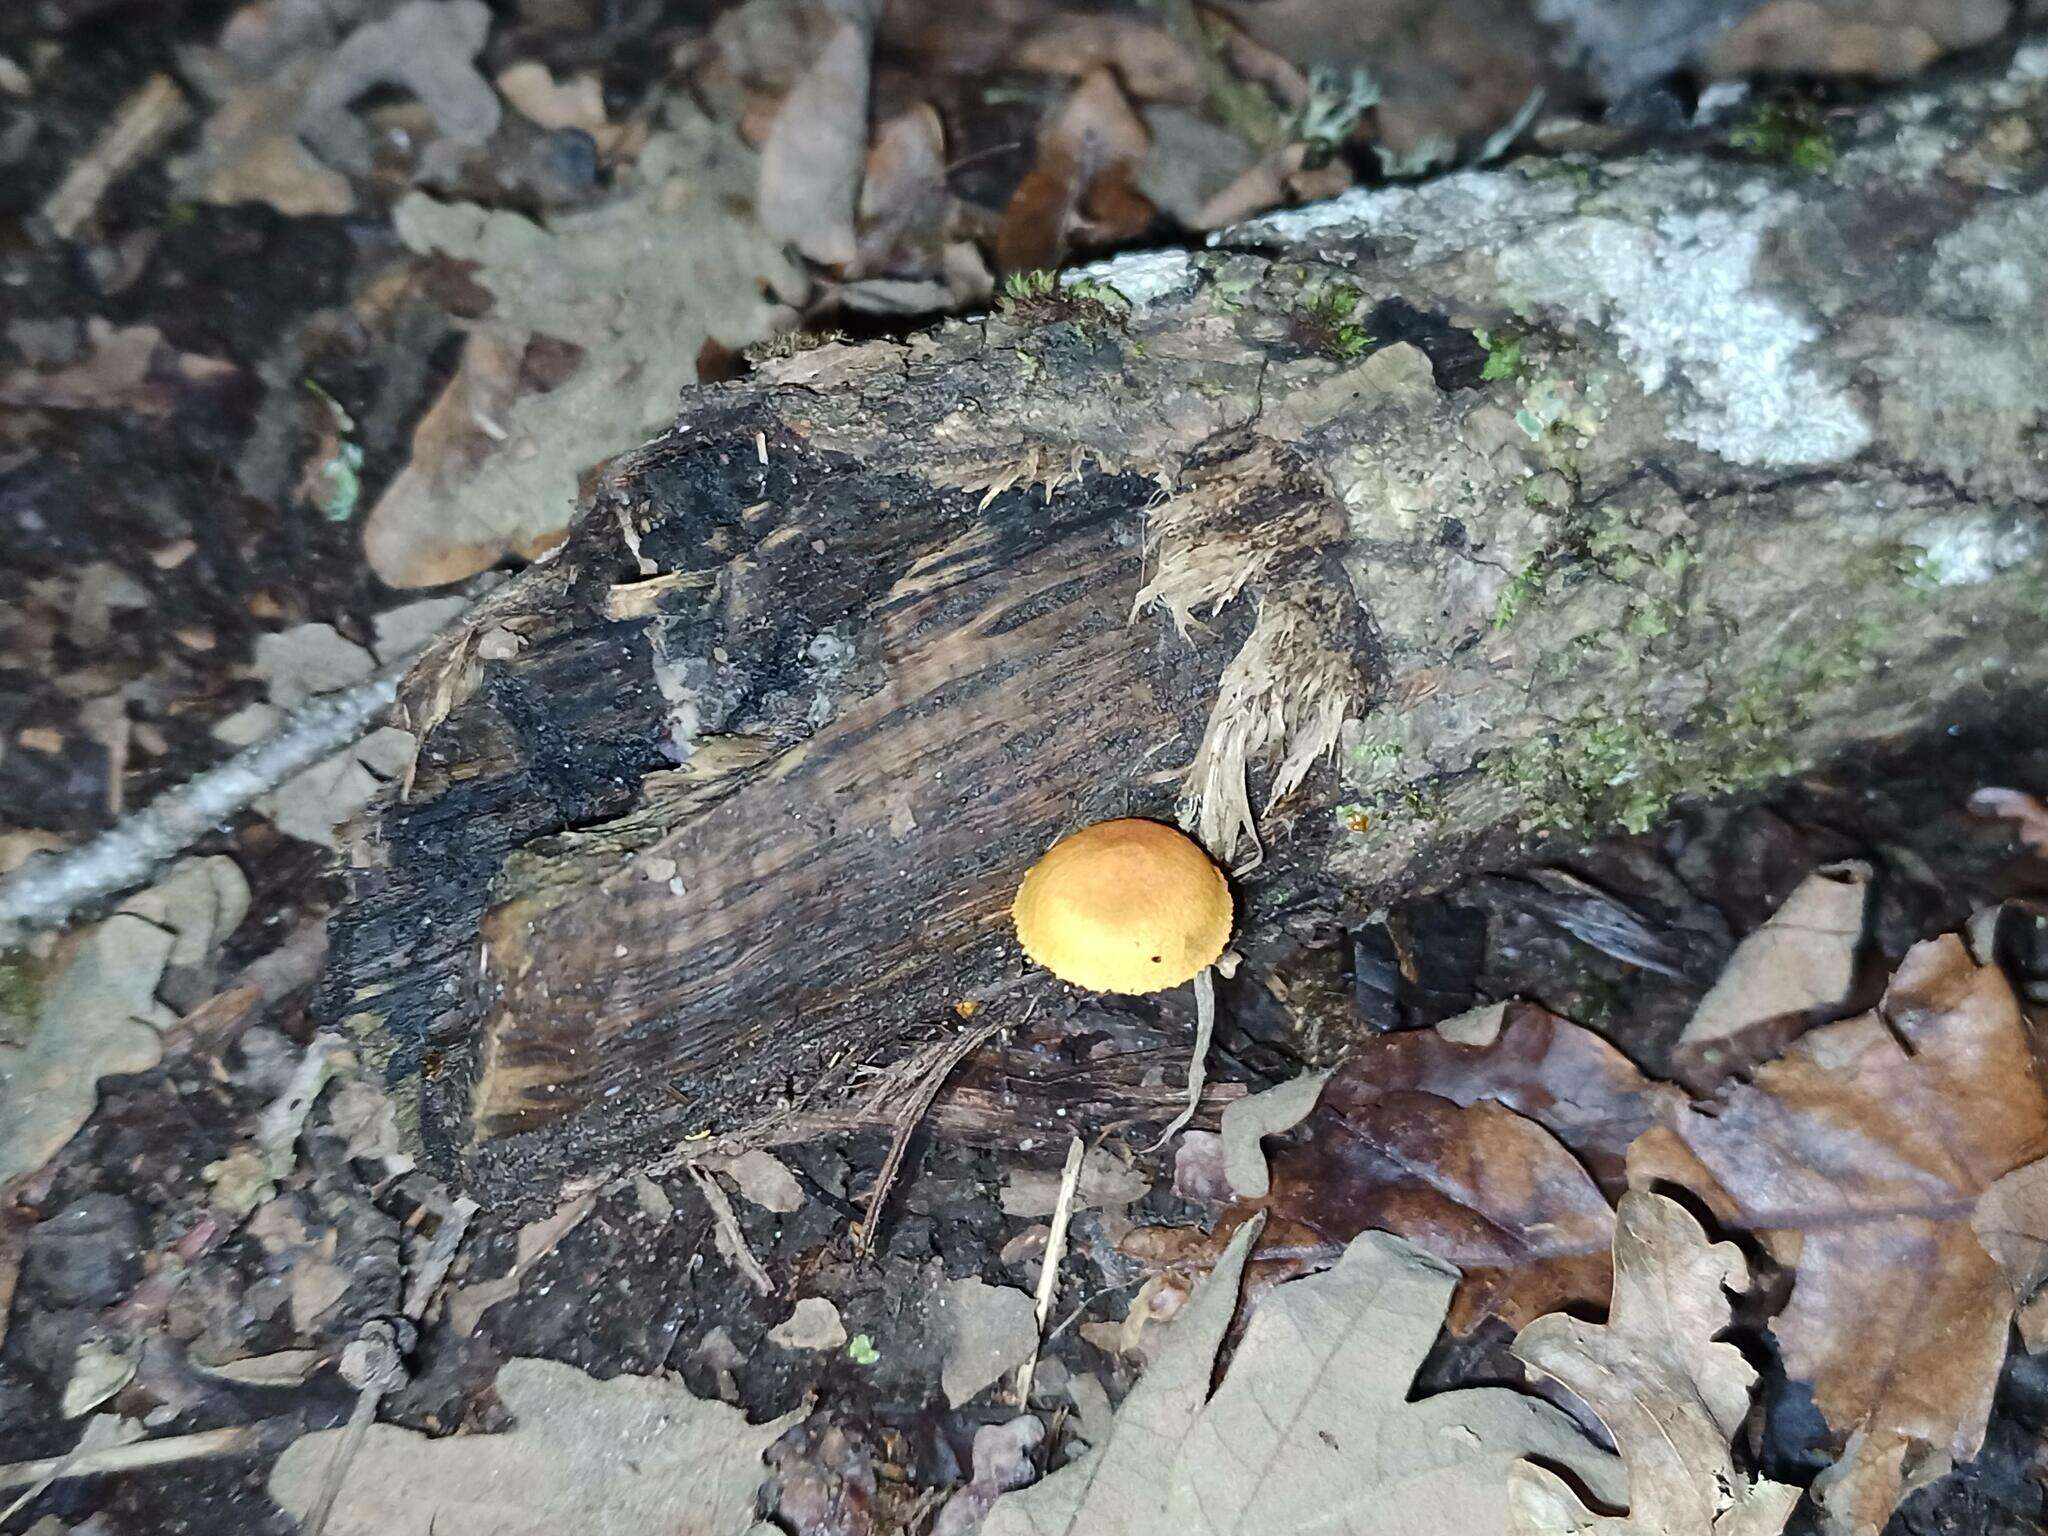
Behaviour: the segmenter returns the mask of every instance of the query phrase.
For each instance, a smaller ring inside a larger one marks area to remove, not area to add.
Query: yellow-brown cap
[[[1099,822],[1062,838],[1025,874],[1011,911],[1025,954],[1067,982],[1096,991],[1144,995],[1188,981],[1221,955],[1232,927],[1233,907],[1227,881],[1200,845],[1162,823],[1132,818]]]

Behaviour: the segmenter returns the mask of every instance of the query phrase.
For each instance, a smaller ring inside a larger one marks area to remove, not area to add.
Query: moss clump
[[[1364,327],[1358,313],[1364,297],[1360,291],[1345,284],[1332,284],[1306,295],[1292,311],[1290,327],[1294,340],[1303,348],[1339,362],[1352,362],[1367,354],[1376,340]]]
[[[1037,270],[1012,274],[1006,280],[996,303],[999,315],[1017,325],[1035,327],[1068,324],[1082,331],[1098,333],[1124,326],[1131,303],[1111,285],[1086,278],[1063,283],[1057,272]]]
[[[1527,367],[1525,355],[1526,338],[1516,331],[1491,332],[1485,329],[1475,329],[1472,334],[1487,355],[1480,376],[1483,382],[1517,379],[1523,375]]]
[[[1765,103],[1729,135],[1730,146],[1755,158],[1807,173],[1823,172],[1833,165],[1837,154],[1816,107],[1809,102],[1794,100]]]

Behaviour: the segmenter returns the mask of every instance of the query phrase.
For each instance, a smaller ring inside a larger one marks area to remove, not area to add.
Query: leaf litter
[[[1239,1233],[1173,1325],[1169,1341],[1122,1405],[1104,1444],[1032,1487],[996,1500],[983,1536],[1153,1536],[1284,1530],[1304,1533],[1386,1531],[1509,1532],[1508,1471],[1525,1457],[1562,1465],[1603,1494],[1619,1491],[1615,1463],[1551,1405],[1510,1389],[1474,1388],[1409,1401],[1411,1381],[1439,1328],[1458,1277],[1452,1269],[1397,1238],[1369,1232],[1352,1243],[1332,1270],[1275,1289],[1255,1312],[1231,1364],[1212,1393],[1216,1357],[1233,1313],[1244,1264],[1262,1221],[1254,1217]]]

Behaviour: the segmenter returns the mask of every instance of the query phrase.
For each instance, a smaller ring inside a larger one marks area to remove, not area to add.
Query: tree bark
[[[1679,151],[1554,142],[1543,156],[1269,218],[1203,251],[1123,258],[1080,286],[904,341],[785,349],[742,383],[699,391],[673,432],[618,464],[559,554],[500,590],[408,679],[401,708],[423,740],[416,773],[362,841],[322,1005],[385,1062],[433,1156],[488,1195],[530,1197],[789,1112],[802,1125],[896,1056],[983,1008],[1038,1021],[974,1072],[984,1109],[1020,1092],[1036,1114],[955,1118],[964,1135],[1168,1112],[1188,1014],[1096,1007],[1022,966],[1005,915],[1018,877],[1055,836],[1104,815],[1180,816],[1239,877],[1243,931],[1254,942],[1307,900],[1353,902],[1440,877],[1517,838],[1652,820],[1675,795],[1733,793],[1904,730],[2033,694],[2048,637],[2048,275],[2048,50],[2032,47],[2000,77],[1898,100],[1833,127],[1829,169],[1793,171],[1730,152],[1724,128]],[[1107,1056],[1118,1085],[1058,1115],[1045,1095]]]

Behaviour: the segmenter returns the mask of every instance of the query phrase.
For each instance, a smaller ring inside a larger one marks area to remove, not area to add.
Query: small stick
[[[398,679],[410,656],[350,688],[313,699],[292,713],[276,732],[215,767],[162,794],[145,807],[74,850],[34,857],[0,880],[0,949],[14,945],[37,930],[61,925],[85,905],[146,882],[157,868],[264,794],[358,740],[378,714],[395,701]]]
[[[998,1020],[948,1041],[922,1073],[896,1120],[887,1155],[867,1198],[856,1248],[856,1255],[865,1259],[873,1249],[882,1207],[898,1175],[910,1140],[950,1075],[966,1057],[1005,1026]]]
[[[382,1397],[404,1385],[407,1379],[401,1348],[409,1348],[416,1333],[404,1334],[386,1322],[374,1320],[342,1355],[342,1375],[360,1388],[340,1443],[328,1464],[316,1497],[301,1525],[302,1536],[321,1536],[341,1493],[349,1469],[377,1413]],[[408,1323],[416,1325],[437,1293],[479,1207],[464,1196],[451,1202],[431,1243],[409,1278],[400,1309]]]
[[[1215,967],[1204,967],[1193,980],[1197,1011],[1197,1028],[1188,1073],[1184,1106],[1147,1151],[1157,1152],[1191,1121],[1199,1107],[1206,1080],[1206,1057],[1210,1049],[1216,1017]]]
[[[1076,1194],[1085,1159],[1085,1148],[1081,1137],[1075,1136],[1070,1142],[1037,1284],[1035,1313],[1038,1342],[1030,1358],[1020,1370],[1018,1388],[1020,1406],[1028,1413],[1030,1394],[1040,1353],[1046,1338],[1046,1330],[1056,1292],[1059,1270],[1063,1261]]]
[[[185,1460],[252,1453],[299,1432],[302,1426],[296,1418],[285,1417],[177,1436],[137,1441],[53,1457],[0,1465],[0,1490],[28,1486],[39,1489],[60,1479],[139,1470],[171,1464]]]
[[[91,216],[110,187],[151,152],[154,147],[182,127],[191,115],[191,108],[174,79],[166,73],[155,74],[123,102],[114,119],[82,158],[74,164],[46,201],[41,212],[59,238],[70,239]]]
[[[712,1213],[727,1256],[762,1297],[773,1295],[774,1282],[747,1244],[730,1201],[711,1175],[694,1162],[685,1162],[684,1169],[697,1185]]]

